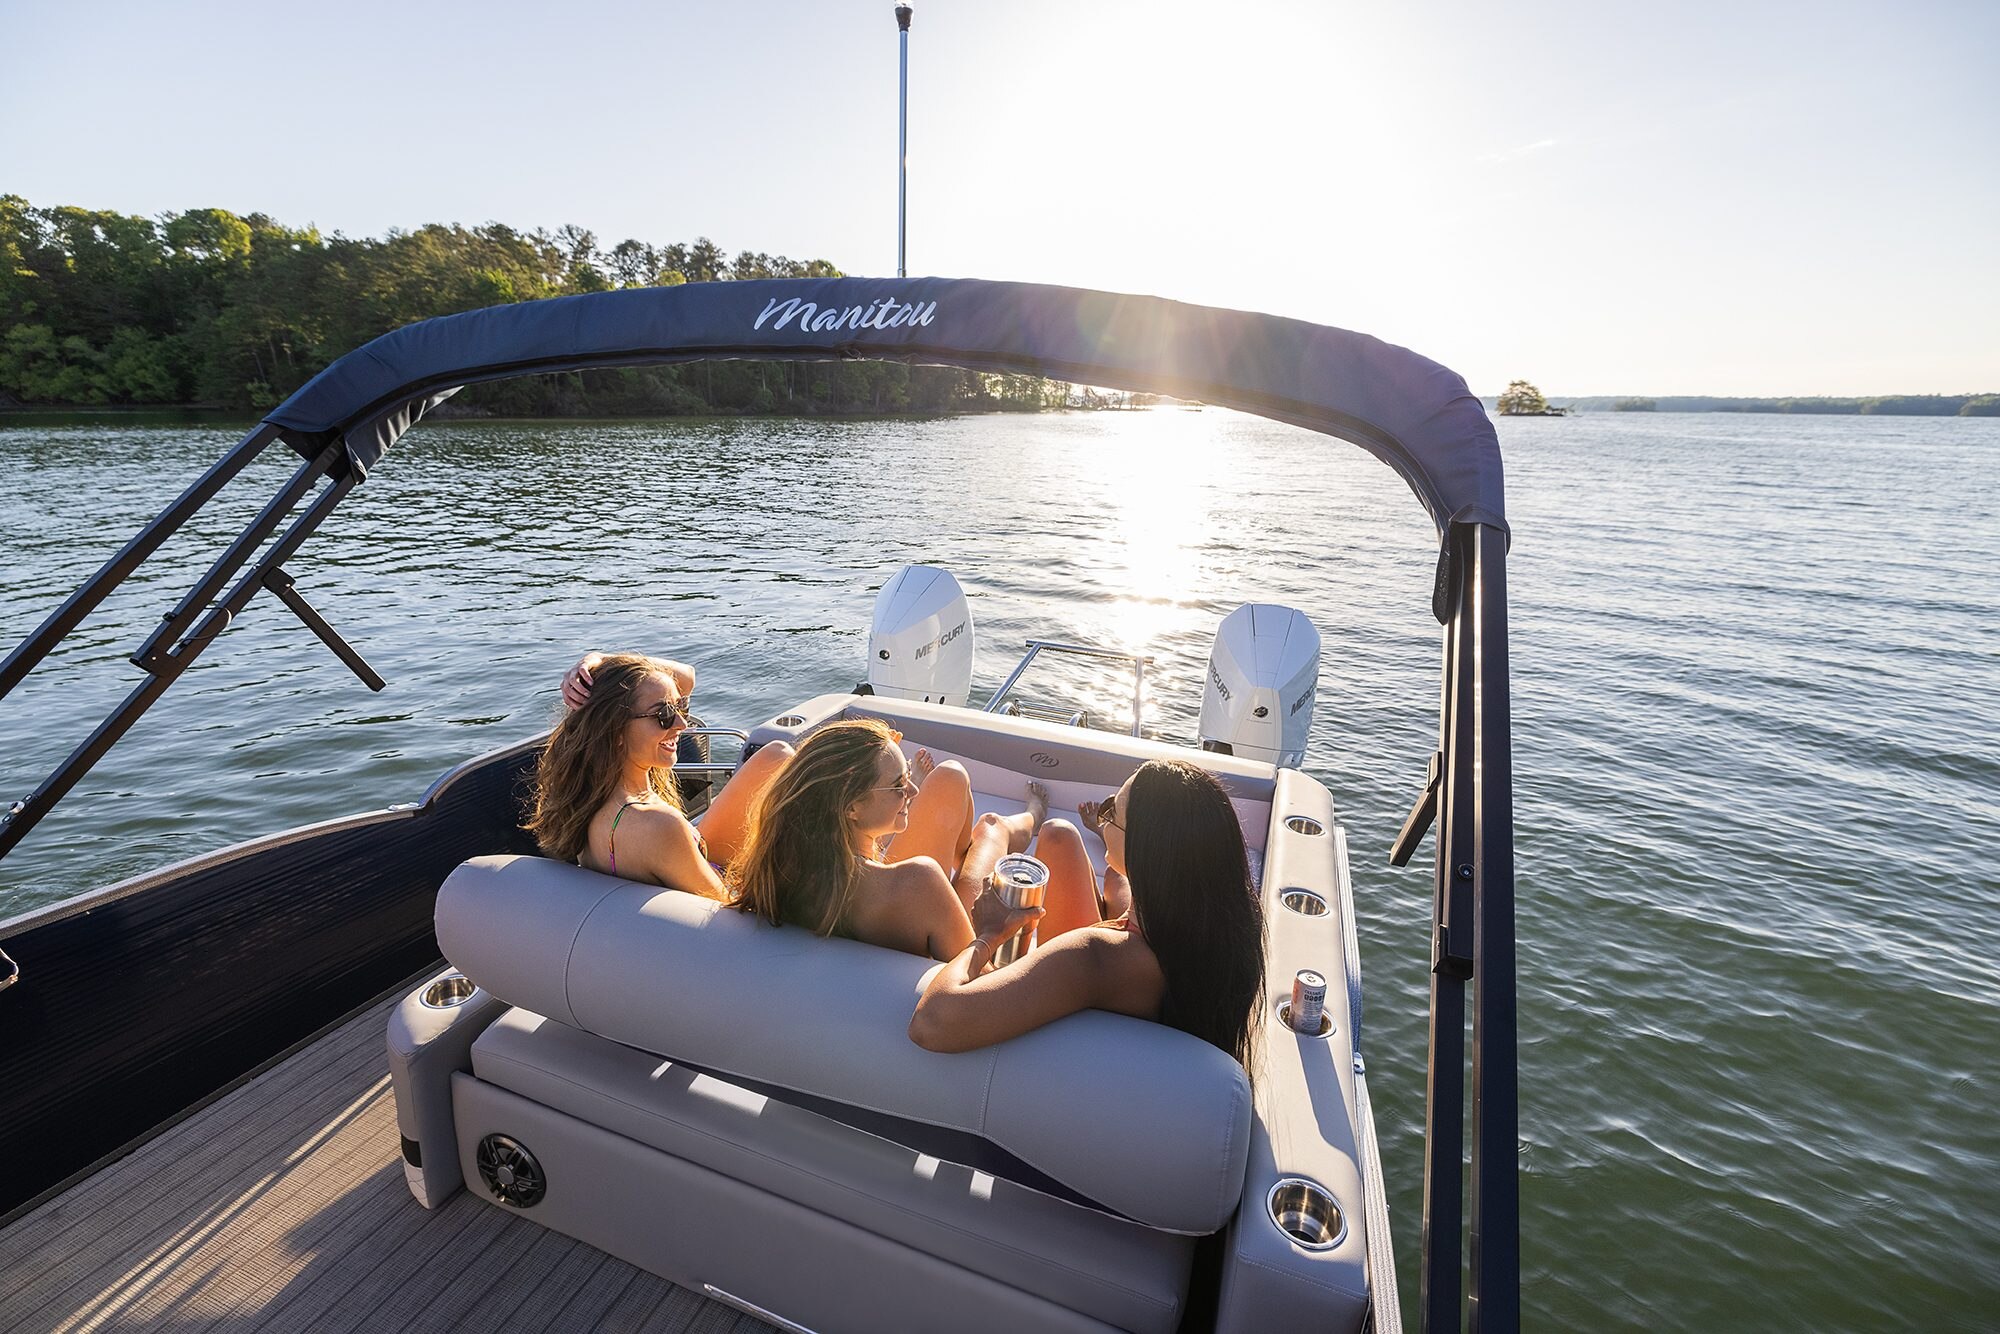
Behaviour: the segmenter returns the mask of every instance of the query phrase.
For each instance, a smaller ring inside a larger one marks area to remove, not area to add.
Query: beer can
[[[1290,1011],[1292,1028],[1300,1033],[1317,1036],[1321,1028],[1327,985],[1325,975],[1313,970],[1301,970],[1296,974],[1293,984]]]
[[[999,859],[989,883],[992,890],[1009,908],[1031,908],[1043,905],[1049,879],[1049,869],[1038,858],[1025,854],[1009,854]],[[994,954],[994,967],[1003,966],[1013,961],[1034,944],[1036,933],[1032,927],[1006,940]]]

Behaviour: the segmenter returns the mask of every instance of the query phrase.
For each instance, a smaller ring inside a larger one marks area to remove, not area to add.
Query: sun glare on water
[[[1214,455],[1210,414],[1172,406],[1107,415],[1107,435],[1096,461],[1107,513],[1098,583],[1105,600],[1096,607],[1095,643],[1138,654],[1159,654],[1167,637],[1185,621],[1185,603],[1201,582],[1204,547],[1210,534]],[[1122,675],[1097,704],[1107,718],[1126,718],[1129,701]],[[1155,711],[1148,706],[1146,720],[1150,726]]]

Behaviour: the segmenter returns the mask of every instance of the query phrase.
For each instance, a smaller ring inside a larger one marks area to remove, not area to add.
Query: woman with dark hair
[[[1003,854],[1025,849],[1046,806],[1038,785],[1031,785],[1029,812],[1007,817],[990,814],[973,819],[969,782],[957,764],[940,765],[918,782],[905,762],[898,734],[874,719],[832,722],[809,735],[769,786],[755,810],[744,850],[730,874],[735,905],[775,924],[797,925],[822,936],[840,936],[942,960],[959,953],[974,936],[967,908]],[[904,835],[914,827],[913,809],[924,805],[945,813],[929,822],[943,828],[961,816],[965,822],[964,851],[948,872],[937,856],[909,853]],[[883,850],[893,840],[897,860]]]
[[[721,899],[727,896],[718,870],[735,851],[748,808],[792,755],[790,746],[778,742],[758,749],[711,799],[699,832],[684,813],[672,772],[679,737],[688,725],[694,670],[685,664],[634,654],[592,655],[565,679],[564,694],[571,708],[550,735],[536,766],[531,813],[525,825],[546,855],[628,879]],[[585,691],[572,696],[571,679],[581,672]]]
[[[1004,969],[986,971],[996,949],[1009,938],[1044,917],[1043,909],[1009,910],[992,893],[980,896],[970,917],[975,936],[932,976],[910,1022],[910,1038],[931,1051],[965,1051],[1005,1040],[1082,1009],[1101,1009],[1165,1023],[1209,1042],[1246,1064],[1265,968],[1261,903],[1251,883],[1241,826],[1226,791],[1207,771],[1182,761],[1151,761],[1141,767],[1115,794],[1079,813],[1099,826],[1106,848],[1105,898],[1115,917],[1059,931]],[[1046,921],[1072,918],[1098,903],[1097,885],[1080,837],[1066,821],[1047,822],[1036,851],[1051,870]]]

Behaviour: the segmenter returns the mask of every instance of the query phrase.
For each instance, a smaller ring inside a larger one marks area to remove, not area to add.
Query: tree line
[[[1569,400],[1573,408],[1586,411],[1728,412],[1822,415],[1977,416],[2000,416],[2000,393],[1954,395],[1895,395],[1868,397],[1716,397],[1710,396],[1588,397]]]
[[[708,281],[842,276],[833,263],[742,251],[732,258],[708,237],[660,246],[629,238],[604,249],[593,232],[577,226],[523,232],[496,222],[473,228],[441,223],[359,240],[212,207],[146,218],[67,206],[37,208],[18,195],[0,195],[0,405],[189,405],[264,410],[282,401],[332,361],[373,338],[414,321],[492,305],[601,291]],[[451,401],[455,411],[505,415],[944,412],[976,410],[1040,410],[1070,402],[1069,386],[1040,378],[878,362],[781,363],[712,361],[678,365],[533,376],[471,387]]]

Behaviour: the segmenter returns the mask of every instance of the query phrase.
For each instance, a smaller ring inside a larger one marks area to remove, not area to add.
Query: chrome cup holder
[[[1295,888],[1284,891],[1281,896],[1281,904],[1290,911],[1309,917],[1325,916],[1329,911],[1329,906],[1323,896],[1308,890]]]
[[[1332,1197],[1317,1183],[1301,1178],[1284,1178],[1272,1188],[1267,1201],[1269,1215],[1276,1226],[1297,1245],[1310,1250],[1325,1250],[1336,1246],[1344,1237],[1346,1229],[1344,1214]]]
[[[1308,836],[1324,835],[1325,829],[1321,823],[1309,817],[1299,816],[1292,816],[1285,819],[1285,826],[1293,832]]]
[[[776,726],[791,728],[803,726],[807,720],[803,715],[792,713],[779,716],[773,721]]]
[[[462,1004],[471,998],[476,990],[476,984],[461,973],[451,973],[430,984],[420,993],[420,1003],[427,1007],[435,1009],[450,1009]]]
[[[1276,1006],[1279,1018],[1286,1028],[1302,1037],[1326,1038],[1333,1032],[1334,1026],[1330,1017],[1323,1007],[1317,1031],[1309,1033],[1299,1031],[1292,1024],[1292,1007],[1290,999],[1283,999]]]

